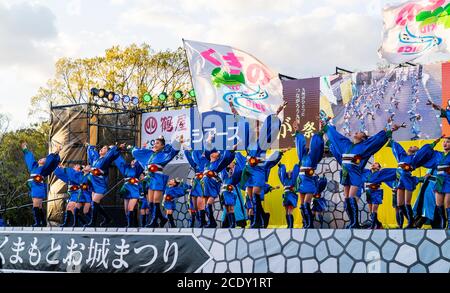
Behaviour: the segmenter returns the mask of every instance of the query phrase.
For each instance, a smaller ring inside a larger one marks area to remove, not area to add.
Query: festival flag
[[[421,63],[421,59],[435,57],[448,58],[450,55],[450,50],[447,45],[448,40],[450,40],[450,0],[416,0],[393,6],[389,6],[384,9],[384,31],[382,45],[379,51],[380,55],[388,61],[397,64],[413,61]]]
[[[187,55],[199,112],[201,113],[215,110],[219,112],[232,113],[229,103],[232,103],[240,115],[246,117],[263,121],[268,115],[276,113],[279,106],[283,104],[283,97],[282,84],[278,74],[274,72],[252,55],[230,46],[184,40],[184,45]]]

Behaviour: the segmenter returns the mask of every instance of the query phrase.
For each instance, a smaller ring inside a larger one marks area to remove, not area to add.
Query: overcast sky
[[[31,122],[28,117],[30,99],[47,80],[53,76],[54,62],[61,57],[88,57],[103,54],[105,49],[117,44],[125,46],[131,43],[148,43],[155,49],[174,49],[182,45],[181,38],[231,45],[251,53],[280,73],[296,77],[309,77],[333,73],[336,66],[357,70],[373,70],[381,60],[377,53],[381,41],[382,23],[382,9],[385,5],[405,2],[400,0],[286,0],[282,1],[200,0],[167,0],[161,1],[133,0],[74,0],[64,1],[56,0],[38,1],[0,0],[0,87],[3,93],[0,98],[0,112],[8,114],[12,120],[14,128],[25,126]]]

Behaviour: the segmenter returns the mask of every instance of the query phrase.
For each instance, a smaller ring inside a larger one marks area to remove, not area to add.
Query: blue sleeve
[[[326,132],[327,137],[330,142],[334,147],[335,152],[340,156],[342,156],[352,144],[352,143],[349,138],[348,138],[341,134],[336,130],[335,126],[328,125],[324,127],[324,131]]]
[[[283,164],[281,164],[279,165],[278,174],[280,182],[284,185],[285,180],[286,176],[286,166]]]
[[[439,164],[442,159],[443,155],[443,153],[438,151],[433,151],[428,161],[426,162],[424,162],[423,167],[431,169],[436,168]]]
[[[147,166],[150,158],[153,153],[153,151],[149,149],[143,148],[138,148],[134,147],[132,151],[132,155],[143,167]]]
[[[313,168],[316,168],[318,163],[322,160],[324,152],[324,143],[323,136],[320,134],[315,133],[317,134],[314,134],[310,142],[309,155],[311,162]]]
[[[373,175],[371,171],[372,170],[367,169],[363,169],[361,174],[361,178],[363,182],[368,182],[369,178],[369,177],[373,177]],[[372,181],[372,178],[370,178],[370,181]]]
[[[179,149],[175,149],[172,145],[168,144],[167,143],[164,149],[164,153],[168,154],[167,155],[167,160],[171,160],[176,156],[177,156],[180,150]]]
[[[367,158],[370,157],[381,149],[386,143],[390,137],[392,132],[388,132],[384,130],[383,130],[368,138],[359,144],[362,144],[364,148],[363,149],[362,153],[360,154],[363,158]]]
[[[59,154],[56,154],[52,153],[47,156],[46,161],[41,171],[41,175],[45,177],[50,175],[59,165],[60,161],[60,157]]]
[[[340,153],[334,144],[333,144],[329,141],[327,141],[327,145],[328,145],[330,151],[340,165],[342,165],[342,153]]]
[[[395,141],[391,140],[388,145],[388,147],[391,147],[392,149],[393,154],[397,161],[398,162],[402,162],[407,155],[406,151],[403,148],[400,144]]]
[[[140,176],[144,171],[144,167],[138,162],[136,162],[134,168],[136,174],[136,178],[139,178]]]
[[[224,169],[234,160],[235,156],[235,151],[232,151],[226,150],[223,154],[221,158],[216,171],[219,172]]]
[[[281,161],[283,155],[280,151],[276,151],[268,158],[267,158],[264,164],[264,168],[267,170],[269,170],[274,167]]]
[[[114,163],[117,167],[122,175],[123,176],[127,176],[126,173],[128,166],[128,165],[123,157],[119,155],[120,156],[116,158],[118,159],[115,159]]]
[[[295,164],[292,171],[292,178],[297,178],[299,174],[300,170],[300,166],[297,164]]]
[[[120,155],[120,151],[117,146],[113,146],[112,148],[108,150],[108,151],[104,157],[105,161],[105,165],[109,166],[109,165],[113,163],[113,161],[117,159]]]
[[[196,173],[198,167],[196,163],[193,158],[193,151],[187,150],[184,151],[185,157],[187,160],[189,164],[194,170]]]
[[[27,149],[25,149],[23,150],[24,158],[28,171],[31,173],[34,168],[38,167],[38,163],[36,161],[32,152]]]
[[[431,145],[432,144],[427,144],[423,146],[414,154],[412,162],[413,167],[416,168],[420,167],[428,161],[433,155],[434,150],[433,149]]]
[[[277,138],[279,132],[281,128],[281,122],[277,115],[273,114],[268,116],[267,116],[260,130],[260,131],[258,139],[258,145],[261,150],[267,150],[270,146]]]
[[[372,175],[371,183],[379,184],[383,182],[384,182],[387,184],[389,182],[396,181],[397,177],[396,173],[397,171],[397,169],[393,168],[384,168]]]
[[[89,164],[92,165],[94,161],[98,160],[100,156],[95,147],[96,146],[92,146],[90,144],[87,148],[87,155]]]
[[[306,140],[303,134],[299,132],[296,132],[295,137],[295,143],[297,155],[299,162],[301,163],[303,158],[306,153]]]
[[[61,167],[59,167],[55,169],[54,173],[57,178],[61,180],[67,184],[69,181],[69,177],[67,173],[66,174],[66,169]]]

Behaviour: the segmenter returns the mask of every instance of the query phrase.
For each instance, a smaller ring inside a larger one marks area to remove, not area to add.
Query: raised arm
[[[24,149],[23,147],[23,151],[25,163],[29,172],[30,172],[37,167],[38,167],[38,163],[36,161],[34,156],[32,152],[30,151],[25,147]]]
[[[193,151],[191,150],[184,150],[185,157],[187,160],[190,166],[197,172],[198,166],[196,162],[194,161],[193,156]]]
[[[62,167],[57,167],[54,172],[54,175],[59,179],[67,184],[69,181],[69,177],[66,171],[66,168]]]
[[[147,166],[150,158],[153,153],[153,151],[149,149],[145,148],[138,148],[134,147],[132,150],[132,156],[143,166]]]
[[[295,143],[297,155],[299,162],[301,163],[303,158],[306,154],[307,153],[306,146],[306,140],[304,136],[301,132],[296,132],[295,135]]]
[[[358,154],[360,155],[364,158],[366,158],[370,157],[381,149],[388,141],[392,136],[392,132],[391,130],[385,131],[387,130],[381,130],[381,131],[374,135],[368,138],[362,142],[360,143],[364,146],[364,150],[362,154]]]
[[[323,131],[326,133],[328,140],[334,147],[335,152],[340,156],[342,156],[352,144],[352,143],[349,138],[346,137],[338,132],[334,126],[328,124],[323,127]]]
[[[234,160],[235,156],[235,152],[234,150],[232,151],[227,150],[220,156],[222,157],[218,160],[220,161],[219,163],[216,171],[219,172],[224,169]]]
[[[401,162],[405,159],[404,158],[408,156],[406,152],[402,146],[398,143],[395,141],[391,139],[388,144],[387,146],[392,148],[392,150],[393,154],[397,161],[397,162]]]
[[[113,163],[120,155],[120,151],[118,147],[116,146],[112,146],[108,151],[104,157],[105,160],[108,165]]]
[[[99,155],[98,151],[97,151],[95,146],[89,145],[87,145],[87,153],[88,161],[90,165],[93,165],[94,161],[98,160],[100,156]]]
[[[269,170],[277,165],[281,160],[283,156],[283,152],[279,151],[275,151],[267,158],[264,165],[265,169],[269,169]]]
[[[52,153],[47,156],[46,161],[42,169],[41,174],[43,177],[48,176],[59,166],[60,162],[60,157],[58,153]]]
[[[117,167],[122,175],[122,176],[126,176],[126,172],[129,165],[126,162],[124,158],[120,155],[114,160],[114,163]]]
[[[284,184],[286,177],[286,166],[283,164],[279,164],[278,167],[279,165],[278,172],[278,176],[281,183]]]
[[[397,179],[397,175],[396,172],[397,172],[396,168],[384,168],[374,174],[373,175],[371,179],[371,183],[379,184],[383,182],[387,183],[388,182],[394,181]]]
[[[299,174],[300,170],[300,168],[299,164],[295,164],[293,168],[291,177],[293,178],[297,178]]]
[[[320,161],[322,160],[324,152],[324,143],[323,136],[321,133],[318,133],[314,134],[310,142],[309,154],[312,166],[315,168]]]

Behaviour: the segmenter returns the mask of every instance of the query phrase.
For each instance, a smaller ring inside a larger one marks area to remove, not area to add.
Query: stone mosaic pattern
[[[449,232],[444,230],[339,230],[325,229],[321,230],[283,229],[263,229],[259,230],[233,229],[204,230],[194,229],[193,232],[211,253],[214,259],[203,268],[203,272],[210,273],[221,273],[225,272],[238,273],[264,273],[268,272],[279,273],[289,272],[294,273],[308,272],[337,273],[398,273],[402,272],[445,273],[450,273],[450,241]],[[189,232],[193,229],[180,229],[181,232]]]
[[[320,175],[324,174],[328,181],[327,188],[324,194],[328,204],[328,209],[324,214],[324,228],[344,228],[346,224],[349,220],[344,208],[344,200],[343,187],[340,183],[340,172],[341,168],[335,158],[324,158],[319,164],[315,172]],[[360,200],[358,202],[360,218],[360,223],[363,223],[369,219],[369,211],[365,193],[363,193]],[[315,222],[316,227],[319,228],[319,223]],[[372,163],[369,161],[368,166]]]
[[[426,273],[450,273],[450,232],[446,230],[380,230],[312,229],[308,230],[298,229],[201,229],[169,229],[163,228],[157,229],[95,228],[47,228],[16,227],[12,228],[0,228],[4,230],[23,231],[43,230],[48,231],[78,231],[119,232],[156,232],[160,233],[169,232],[193,233],[214,258],[206,264],[201,271],[205,273],[265,273],[269,272],[278,273],[312,273],[316,272],[329,273],[399,273],[403,272]]]

